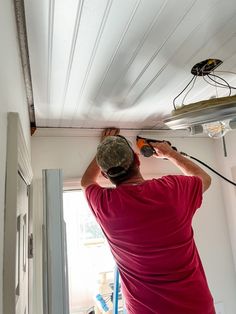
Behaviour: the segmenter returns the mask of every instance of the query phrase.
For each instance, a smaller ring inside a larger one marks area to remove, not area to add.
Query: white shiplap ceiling
[[[171,112],[173,99],[185,86],[192,77],[190,70],[195,63],[210,58],[219,58],[224,62],[217,70],[236,71],[236,0],[177,0],[43,0],[37,1],[25,0],[25,9],[30,61],[37,127],[66,127],[97,128],[111,126],[123,128],[160,128],[162,117]],[[217,89],[198,77],[194,86],[184,100],[184,104],[208,98],[215,95],[224,96],[228,94],[228,89]],[[236,85],[236,75],[217,72],[234,86]],[[181,104],[183,98],[179,97],[176,104]]]

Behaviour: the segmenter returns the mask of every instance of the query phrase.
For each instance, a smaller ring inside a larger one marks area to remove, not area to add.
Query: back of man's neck
[[[143,177],[140,175],[136,175],[138,176],[132,177],[122,182],[118,185],[116,186],[125,185],[137,185],[143,183],[145,181]]]

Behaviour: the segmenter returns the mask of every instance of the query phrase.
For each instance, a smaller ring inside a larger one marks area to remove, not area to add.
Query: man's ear
[[[104,177],[107,179],[109,179],[105,172],[101,171],[101,173],[103,176]]]

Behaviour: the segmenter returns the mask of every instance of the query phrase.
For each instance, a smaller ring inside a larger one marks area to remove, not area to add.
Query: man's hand
[[[101,138],[101,142],[106,138],[104,137],[110,136],[114,136],[119,135],[120,129],[116,128],[107,128],[103,130]]]
[[[156,155],[153,155],[154,157],[159,158],[169,158],[174,153],[176,153],[176,149],[175,151],[168,142],[164,141],[162,142],[150,142],[150,145],[155,149]]]
[[[86,170],[82,177],[81,182],[81,187],[84,189],[90,185],[96,183],[99,175],[100,173],[100,169],[98,165],[97,164],[95,156],[94,158],[89,165]],[[120,130],[116,128],[107,128],[102,132],[101,141],[106,137],[109,136],[114,136],[118,135]]]

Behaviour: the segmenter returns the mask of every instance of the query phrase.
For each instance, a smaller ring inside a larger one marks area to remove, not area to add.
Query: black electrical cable
[[[182,107],[184,104],[184,102],[187,96],[193,88],[195,85],[197,77],[197,75],[195,75],[194,78],[193,83],[191,87],[187,92],[184,97],[182,101]]]
[[[230,180],[219,173],[208,165],[202,161],[194,157],[183,152],[181,152],[182,155],[187,156],[202,164],[203,165],[208,168],[216,174],[228,182],[235,186],[236,186],[236,183]]]
[[[205,76],[202,76],[202,78],[203,78],[205,82],[214,87],[221,88],[229,88],[228,86],[221,84],[223,85],[216,85],[216,81],[215,84],[212,83],[207,80]]]
[[[229,88],[229,96],[231,95],[231,91],[232,91],[231,87],[227,81],[220,77],[216,75],[212,75],[211,74],[207,75],[208,78],[217,84],[227,87],[226,86]],[[211,77],[212,76],[216,77],[218,78],[225,82],[227,85],[221,84],[223,83],[218,82]]]
[[[227,85],[225,85],[212,79],[210,79],[217,83],[221,85],[226,87],[230,87],[232,89],[236,89],[236,87],[230,85],[226,80],[219,76],[215,74],[214,74],[211,73],[206,76],[210,77],[208,76],[213,76],[218,78],[225,82]]]
[[[229,96],[231,95],[232,89],[236,89],[236,87],[232,86],[223,78],[219,76],[208,71],[204,72],[204,69],[206,65],[204,65],[200,70],[203,74],[203,79],[210,85],[212,85],[216,87],[227,88],[229,89]],[[176,110],[176,106],[175,101],[187,88],[191,83],[194,80],[193,84],[189,91],[186,94],[182,102],[182,106],[186,97],[192,89],[194,86],[196,81],[196,77],[200,74],[197,74],[193,76],[193,77],[185,87],[173,100],[173,104],[174,110]],[[207,81],[205,77],[204,78],[204,73],[210,80],[216,84],[218,85],[214,85]],[[225,84],[215,80],[217,79],[214,78],[217,78],[223,81]],[[220,72],[226,72],[228,71],[217,71]],[[234,72],[229,72],[227,73],[232,73]]]
[[[187,85],[185,87],[173,100],[173,104],[175,111],[176,109],[175,100],[184,92],[194,79],[195,77],[195,75],[194,75]]]
[[[151,151],[149,155],[145,155],[143,151],[142,152],[142,147],[139,147],[141,154],[147,157],[150,157],[151,155],[156,154],[155,150],[151,143],[154,142],[152,143],[164,142],[169,144],[172,148],[173,149],[177,151],[176,147],[173,147],[170,142],[162,140],[163,141],[147,138],[143,138],[139,136],[138,135],[137,140],[140,139],[141,139],[145,140]],[[187,154],[187,153],[180,151],[179,153],[184,156],[188,157],[200,163],[222,178],[223,179],[235,186],[236,186],[236,183],[230,180],[222,175],[218,172],[202,161],[198,159],[197,158]]]

